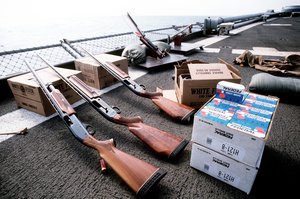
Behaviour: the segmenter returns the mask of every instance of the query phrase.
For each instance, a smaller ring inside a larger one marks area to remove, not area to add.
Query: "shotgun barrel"
[[[139,96],[151,99],[153,103],[166,113],[168,115],[175,120],[184,123],[190,122],[193,116],[196,111],[194,108],[175,102],[163,97],[162,90],[158,88],[156,92],[148,92],[145,88],[145,86],[139,84],[133,80],[132,80],[130,76],[115,65],[110,62],[106,62],[102,61],[97,58],[91,53],[81,46],[82,45],[77,44],[82,50],[92,58],[103,68],[135,94]],[[79,52],[68,40],[64,39],[64,43],[69,44],[70,47]]]
[[[160,59],[161,59],[167,55],[169,55],[165,52],[162,52],[159,48],[148,39],[145,36],[145,35],[139,28],[131,16],[127,12],[127,16],[129,20],[133,25],[135,29],[135,31],[133,31],[134,34],[139,37],[140,41],[145,45],[147,46],[147,47],[150,51],[153,57]]]
[[[115,147],[115,143],[113,139],[102,141],[98,140],[91,135],[89,133],[82,123],[77,117],[75,111],[65,98],[60,91],[55,88],[51,83],[45,84],[43,82],[34,69],[30,65],[25,59],[26,64],[40,85],[42,90],[58,114],[64,122],[70,131],[76,139],[85,145],[94,149],[99,153],[102,170],[105,170],[105,162],[119,175],[138,196],[143,196],[148,193],[151,188],[156,184],[166,175],[165,171],[137,158],[126,153],[120,150]]]
[[[52,65],[39,55],[38,55],[49,67],[53,69],[56,74],[76,92],[91,105],[94,109],[108,120],[115,123],[127,126],[129,130],[149,147],[158,154],[172,159],[178,156],[179,153],[184,150],[184,149],[188,143],[188,141],[179,137],[166,132],[143,123],[141,117],[124,117],[118,113],[115,109],[102,100],[99,93],[94,89],[90,87],[74,75],[68,78],[64,76]]]

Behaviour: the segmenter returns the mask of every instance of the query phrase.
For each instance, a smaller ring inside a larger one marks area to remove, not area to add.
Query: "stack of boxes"
[[[208,174],[245,192],[250,193],[253,184],[260,165],[264,147],[269,135],[271,126],[279,100],[273,97],[269,97],[252,93],[248,93],[244,91],[244,86],[226,81],[220,81],[217,86],[215,97],[208,101],[195,115],[192,136],[192,149],[190,165],[195,168]]]
[[[45,116],[48,116],[56,112],[55,111],[49,101],[44,94],[41,89],[39,85],[31,73],[29,73],[22,75],[18,76],[8,79],[8,83],[13,93],[18,106],[29,110]],[[76,70],[65,69],[57,67],[56,69],[64,76],[67,77],[74,75],[83,80],[87,85],[95,88],[100,89],[110,86],[119,81],[116,79],[98,64],[93,58],[89,57],[84,57],[74,61]],[[43,82],[53,84],[56,88],[60,90],[71,105],[82,98],[74,91],[62,80],[59,77],[51,68],[45,68],[37,71]],[[128,73],[128,60],[124,57],[108,54],[100,54],[95,56],[95,57],[104,62],[111,62],[117,66],[120,69],[126,73]]]

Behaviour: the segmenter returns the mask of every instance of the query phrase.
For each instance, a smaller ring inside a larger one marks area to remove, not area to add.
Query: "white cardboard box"
[[[194,115],[194,121],[192,133],[192,141],[199,144],[211,149],[236,160],[257,168],[259,168],[261,160],[263,153],[264,147],[269,135],[276,109],[275,110],[272,117],[266,134],[264,138],[262,138],[246,133],[234,129],[214,121],[210,120],[205,117],[201,116],[201,110],[205,105]]]
[[[192,107],[199,108],[208,101],[211,97],[215,95],[218,82],[224,80],[236,83],[240,83],[241,77],[239,70],[233,66],[223,60],[219,59],[219,63],[214,63],[208,64],[205,62],[198,60],[184,62],[180,65],[175,65],[175,90],[179,103],[187,105]],[[224,65],[230,74],[224,75]],[[202,65],[205,68],[197,68]],[[193,76],[197,78],[193,80]],[[223,66],[219,68],[218,66]],[[194,69],[192,68],[197,67]],[[230,75],[230,77],[227,76]]]
[[[242,163],[232,159],[214,151],[200,145],[193,143],[192,146],[190,166],[194,168],[210,175],[216,178],[249,194],[256,177],[258,169]]]

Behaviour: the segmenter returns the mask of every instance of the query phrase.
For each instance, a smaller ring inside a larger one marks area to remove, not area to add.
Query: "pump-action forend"
[[[146,38],[144,33],[140,30],[135,22],[129,14],[128,12],[127,15],[127,16],[129,20],[133,25],[135,29],[136,30],[132,32],[138,37],[139,37],[140,41],[145,45],[146,45],[148,49],[149,49],[151,53],[155,58],[159,58],[160,59],[168,55],[167,52],[164,52],[162,51],[154,44],[148,39]]]
[[[179,137],[169,133],[150,126],[143,123],[141,117],[124,117],[118,113],[121,111],[116,107],[112,107],[102,100],[97,90],[87,85],[75,75],[68,77],[63,76],[56,68],[39,55],[38,55],[49,67],[53,69],[60,78],[65,82],[84,99],[97,111],[108,120],[115,123],[127,126],[130,132],[131,132],[158,154],[167,158],[172,159],[176,157],[185,148],[188,143],[188,141]]]
[[[151,99],[154,104],[156,105],[167,114],[174,119],[183,123],[189,122],[196,111],[194,108],[175,102],[164,97],[163,96],[161,89],[157,88],[157,92],[148,92],[143,85],[141,85],[132,80],[129,75],[116,66],[110,62],[105,62],[101,61],[81,46],[77,44],[76,46],[78,46],[91,57],[103,68],[124,85],[130,90],[139,96]],[[61,43],[68,44],[77,54],[82,55],[82,53],[77,49],[68,40],[64,39]]]
[[[55,110],[67,126],[76,139],[85,145],[94,149],[98,152],[100,156],[101,170],[103,171],[106,169],[105,162],[119,175],[138,196],[143,196],[156,184],[166,175],[165,171],[128,154],[120,150],[115,147],[115,142],[111,139],[102,141],[98,140],[92,136],[77,117],[75,111],[65,98],[60,91],[56,89],[51,83],[45,84],[42,81],[35,70],[34,70],[25,59],[26,64],[41,87],[42,91],[43,91]]]

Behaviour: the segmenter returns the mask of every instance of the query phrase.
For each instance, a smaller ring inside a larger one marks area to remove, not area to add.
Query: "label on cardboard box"
[[[216,149],[222,153],[236,160],[241,161],[242,161],[245,156],[245,150],[243,147],[236,145],[232,143],[229,143],[224,140],[221,140],[213,136],[208,136],[206,141],[207,145],[210,145],[210,147]],[[216,129],[216,131],[222,132],[222,130],[220,129]],[[224,131],[223,131],[224,133],[226,132]]]
[[[222,79],[231,79],[232,77],[229,70],[228,69],[225,64],[217,63],[213,63],[215,64],[188,64],[188,67],[191,75],[191,79],[197,80],[201,79],[199,80]]]
[[[243,191],[250,194],[251,189],[256,177],[258,170],[255,168],[242,163],[238,161],[232,159],[214,151],[200,145],[193,143],[192,146],[190,165],[192,167],[208,174],[217,179],[222,181]]]
[[[190,92],[192,96],[193,95],[197,95],[199,98],[203,98],[212,97],[215,93],[216,89],[215,88],[203,87],[198,87],[196,88],[191,88]]]

